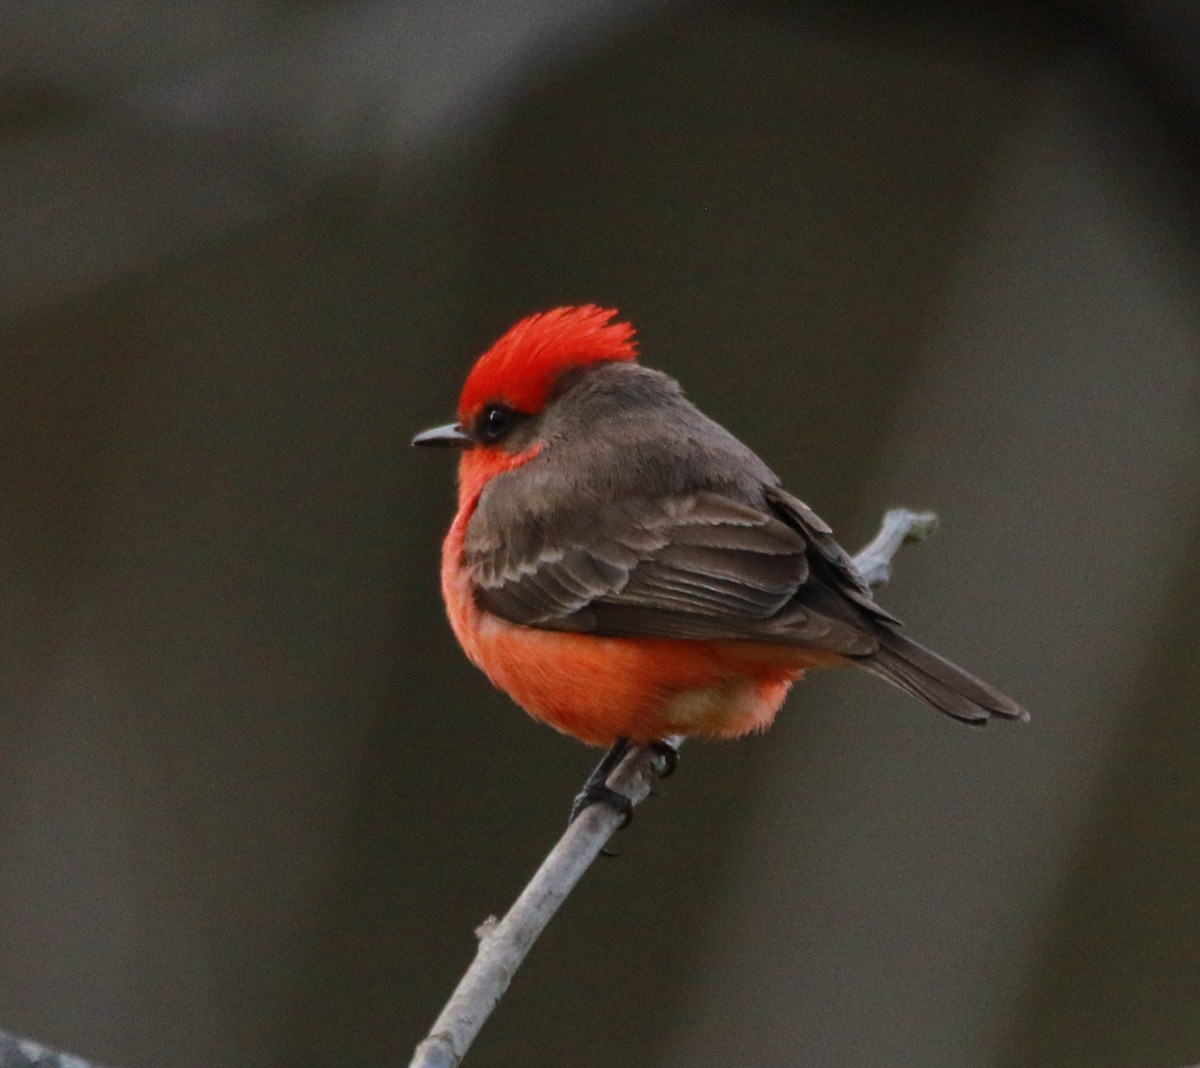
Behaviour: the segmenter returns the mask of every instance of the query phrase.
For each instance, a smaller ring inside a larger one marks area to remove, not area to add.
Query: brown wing
[[[873,603],[848,557],[836,546],[823,523],[800,502],[772,489],[758,508],[708,490],[657,500],[636,499],[593,505],[584,517],[559,514],[553,521],[533,518],[519,530],[508,527],[503,537],[489,534],[485,523],[467,533],[466,562],[473,571],[480,606],[510,621],[540,628],[585,632],[608,636],[649,636],[700,639],[756,639],[826,649],[850,656],[873,653],[879,643],[861,616]]]

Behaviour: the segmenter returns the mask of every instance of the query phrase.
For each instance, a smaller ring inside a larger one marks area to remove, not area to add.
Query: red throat
[[[495,476],[524,464],[531,460],[541,452],[543,445],[539,442],[518,453],[509,453],[497,448],[486,448],[478,447],[467,449],[460,459],[458,474],[458,508],[469,516],[485,485]]]
[[[475,363],[463,387],[458,406],[458,421],[468,426],[486,403],[503,403],[518,411],[533,414],[541,411],[548,393],[559,376],[569,368],[604,360],[632,360],[636,358],[633,327],[628,322],[611,322],[618,313],[613,309],[602,309],[593,304],[574,307],[562,307],[527,317],[513,326]]]

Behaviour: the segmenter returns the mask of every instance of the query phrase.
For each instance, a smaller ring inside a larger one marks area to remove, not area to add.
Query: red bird
[[[871,592],[822,519],[789,492],[757,455],[690,403],[672,378],[637,364],[631,325],[612,321],[617,312],[590,305],[559,308],[521,320],[478,359],[461,390],[456,423],[418,434],[413,445],[460,445],[458,510],[442,548],[442,589],[452,627],[467,656],[530,715],[589,744],[613,747],[575,807],[603,799],[629,809],[602,784],[628,744],[659,744],[673,736],[736,736],[768,728],[793,683],[809,668],[853,665],[867,669],[956,719],[981,724],[992,716],[1027,719],[1024,709],[996,689],[897,632],[898,621],[874,602]]]

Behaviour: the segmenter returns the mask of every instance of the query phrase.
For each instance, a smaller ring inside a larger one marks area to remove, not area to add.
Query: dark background
[[[533,310],[584,300],[619,307],[639,328],[644,362],[677,375],[700,405],[747,441],[857,549],[889,505],[934,508],[944,525],[932,542],[904,553],[884,602],[923,640],[996,682],[1034,710],[1033,723],[968,731],[866,676],[824,675],[797,688],[771,734],[735,744],[689,744],[678,774],[621,838],[622,859],[596,865],[533,953],[467,1062],[487,1066],[1163,1066],[1200,1060],[1200,726],[1197,715],[1200,568],[1197,214],[1200,17],[1193,5],[1167,2],[707,4],[617,0],[270,2],[44,4],[12,0],[0,16],[0,1026],[124,1067],[404,1064],[472,954],[474,925],[507,906],[553,841],[594,754],[524,718],[456,649],[437,596],[437,545],[453,510],[452,457],[408,450],[411,433],[448,418],[469,363],[509,323]]]

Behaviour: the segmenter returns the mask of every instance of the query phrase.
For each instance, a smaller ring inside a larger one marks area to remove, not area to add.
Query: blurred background
[[[1200,161],[1200,12],[1173,1],[710,3],[656,0],[220,0],[195,6],[139,0],[60,4],[9,0],[0,19],[0,1027],[125,1068],[405,1063],[473,953],[475,925],[507,907],[554,840],[595,754],[529,721],[463,659],[442,616],[435,568],[453,505],[453,457],[407,449],[413,432],[451,417],[460,381],[478,352],[520,315],[571,301],[616,306],[638,326],[644,362],[680,377],[694,400],[750,444],[857,549],[894,504],[937,510],[943,529],[902,556],[883,601],[921,639],[1015,695],[1035,718],[972,732],[864,675],[828,674],[798,687],[767,737],[686,747],[679,771],[564,907],[467,1059],[488,1066],[1161,1066],[1200,1061],[1200,667],[1200,400],[1196,186]]]

